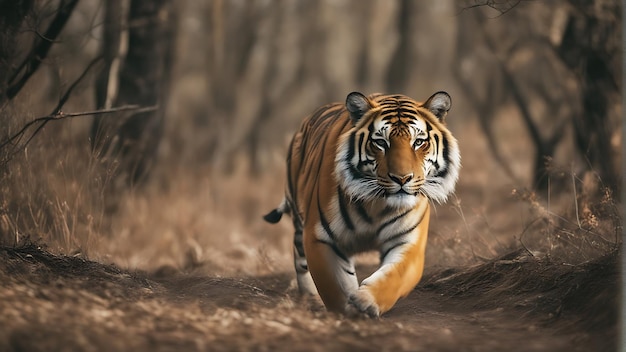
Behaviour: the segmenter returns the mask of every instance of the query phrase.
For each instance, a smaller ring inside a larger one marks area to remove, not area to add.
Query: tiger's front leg
[[[427,208],[422,221],[412,232],[406,235],[406,242],[402,240],[380,249],[384,254],[379,269],[363,281],[357,291],[350,296],[346,308],[347,314],[365,314],[371,317],[378,317],[393,307],[397,300],[407,295],[419,282],[423,274],[425,251],[429,221],[429,208]]]
[[[313,229],[310,229],[304,233],[304,247],[309,271],[312,277],[320,297],[328,310],[344,314],[346,305],[350,296],[356,292],[358,288],[358,283],[354,265],[352,260],[342,253],[333,241],[324,235],[317,236]]]

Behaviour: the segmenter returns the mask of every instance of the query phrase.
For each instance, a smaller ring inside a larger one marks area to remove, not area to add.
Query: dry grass
[[[570,172],[555,172],[550,193],[517,191],[512,196],[510,184],[485,181],[486,171],[468,161],[456,195],[449,204],[436,207],[432,214],[425,281],[381,321],[355,321],[324,312],[319,302],[302,301],[294,293],[291,257],[292,229],[288,218],[276,225],[265,224],[261,217],[282,199],[284,164],[277,161],[274,171],[251,177],[245,160],[238,161],[232,173],[219,172],[204,164],[194,164],[163,158],[145,187],[112,192],[111,168],[93,159],[87,142],[71,134],[55,140],[64,126],[53,126],[8,165],[0,183],[2,243],[11,245],[31,239],[46,247],[50,253],[28,247],[0,250],[0,276],[8,289],[1,291],[4,330],[0,350],[44,350],[49,348],[139,350],[190,350],[279,349],[289,345],[302,350],[352,349],[367,350],[454,350],[462,345],[481,350],[516,350],[524,340],[523,350],[593,350],[615,345],[616,248],[620,243],[621,220],[614,200],[590,174],[579,178]],[[360,276],[377,264],[376,254],[358,257]],[[467,156],[485,150],[465,148]]]
[[[289,237],[285,235],[288,230],[287,222],[277,227],[270,227],[262,222],[261,216],[282,193],[282,187],[279,183],[271,184],[274,177],[267,175],[262,179],[251,179],[241,171],[229,176],[219,175],[211,176],[209,171],[173,172],[163,181],[155,180],[144,188],[112,194],[107,193],[107,173],[102,164],[95,162],[83,147],[82,154],[73,148],[57,149],[62,158],[53,160],[39,155],[31,157],[31,150],[12,162],[10,170],[4,176],[2,191],[4,202],[2,212],[3,244],[18,244],[26,237],[44,243],[55,253],[78,254],[104,262],[112,262],[123,267],[153,270],[163,267],[170,267],[176,270],[202,269],[213,274],[232,275],[239,273],[264,274],[290,261]],[[241,192],[251,186],[252,192]],[[48,149],[45,154],[55,154]]]
[[[197,271],[217,275],[258,275],[291,270],[291,225],[288,219],[272,226],[261,221],[261,215],[276,206],[283,196],[284,164],[277,163],[274,171],[251,177],[245,160],[240,160],[232,173],[227,174],[213,170],[209,166],[177,164],[175,160],[166,160],[157,167],[151,180],[144,188],[110,192],[112,170],[92,157],[87,142],[70,137],[58,140],[51,138],[63,127],[55,126],[7,165],[0,188],[2,196],[0,227],[3,244],[16,244],[25,236],[42,241],[55,253],[75,254],[132,269]],[[480,172],[469,167],[463,171],[457,194],[447,205],[437,206],[433,212],[427,264],[436,267],[461,266],[484,261],[521,246],[533,254],[571,263],[588,261],[613,249],[620,244],[621,220],[612,196],[591,173],[578,177],[571,172],[555,169],[553,187],[543,194],[524,190],[514,190],[502,183],[491,188],[483,181],[475,181]],[[375,265],[375,256],[363,256],[361,262]]]
[[[103,201],[103,191],[107,182],[107,172],[89,158],[86,148],[76,148],[61,141],[48,141],[44,143],[34,142],[22,153],[14,158],[7,164],[3,175],[0,191],[4,201],[2,205],[2,229],[1,237],[4,243],[18,243],[26,236],[43,239],[53,250],[67,253],[92,246],[98,240],[98,233],[105,223]],[[52,146],[44,144],[51,142]]]

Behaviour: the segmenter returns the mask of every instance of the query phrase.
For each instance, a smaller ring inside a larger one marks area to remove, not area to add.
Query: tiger
[[[300,293],[314,295],[318,294],[327,310],[351,316],[379,317],[412,291],[422,278],[429,223],[431,202],[444,203],[455,189],[460,167],[460,154],[457,140],[447,128],[445,119],[451,107],[451,96],[440,90],[421,103],[403,95],[365,94],[354,92],[348,94],[345,103],[332,103],[319,108],[304,120],[290,142],[287,155],[287,178],[285,195],[279,206],[263,217],[269,223],[277,223],[285,213],[291,215],[294,228],[293,250],[296,279]],[[380,267],[359,284],[355,270],[354,255],[369,251],[379,251]]]

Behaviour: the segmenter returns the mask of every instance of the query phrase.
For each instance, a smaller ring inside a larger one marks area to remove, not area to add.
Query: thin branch
[[[126,105],[108,109],[101,109],[89,111],[69,113],[65,113],[60,110],[55,113],[45,116],[39,117],[29,122],[22,127],[22,129],[4,141],[0,143],[0,150],[1,150],[10,144],[17,147],[4,159],[0,161],[0,165],[4,164],[9,160],[12,155],[16,154],[19,150],[23,149],[46,124],[51,121],[61,120],[69,118],[97,115],[105,115],[114,113],[131,111],[135,113],[141,113],[154,111],[158,109],[158,105],[144,107],[137,105]],[[21,146],[16,146],[26,133],[28,129],[36,124],[37,126],[35,130]]]
[[[10,143],[12,144],[17,139],[24,135],[26,131],[32,126],[38,123],[44,124],[50,121],[84,116],[109,114],[118,112],[131,111],[138,113],[148,112],[156,110],[159,106],[142,107],[138,105],[126,105],[108,109],[102,109],[90,111],[71,113],[65,113],[62,111],[49,115],[37,118],[29,122],[18,132],[0,144],[0,150]]]
[[[460,11],[456,15],[460,14],[466,10],[482,7],[488,7],[499,12],[500,14],[494,18],[502,16],[517,6],[521,2],[525,0],[474,0],[474,4],[462,7]]]
[[[578,198],[576,189],[575,174],[573,170],[572,170],[571,174],[572,182],[572,186],[574,194],[575,211],[576,215],[577,224],[580,229],[582,229],[579,213]]]
[[[57,105],[47,117],[58,115],[60,113],[63,106],[67,101],[73,91],[78,85],[86,76],[89,71],[98,63],[102,60],[102,55],[92,60],[83,71],[79,77],[74,81],[62,96]],[[25,125],[23,129],[15,135],[4,142],[0,143],[0,150],[10,143],[16,145],[14,144],[18,144],[27,129],[35,123],[40,122],[42,123],[35,131],[24,145],[27,145],[34,136],[47,124],[48,120],[40,120],[43,118],[39,118]]]
[[[57,105],[54,109],[51,115],[59,112],[67,101],[73,91],[78,85],[86,76],[87,74],[94,66],[102,61],[103,57],[102,54],[91,61],[82,73],[70,86],[66,91],[59,101]]]
[[[523,240],[524,236],[531,227],[533,224],[542,219],[541,217],[536,218],[526,225],[524,229],[519,236],[519,241],[523,248],[525,250],[533,257],[535,257],[535,255],[526,245]]]
[[[39,36],[50,39],[40,40],[38,44],[34,47],[32,51],[13,74],[10,80],[6,95],[9,100],[15,97],[23,87],[29,79],[37,70],[42,61],[46,56],[52,45],[67,22],[79,0],[70,0],[67,2],[62,1],[59,6],[57,14],[44,34]]]

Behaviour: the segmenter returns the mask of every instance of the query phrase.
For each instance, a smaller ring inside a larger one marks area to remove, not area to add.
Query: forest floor
[[[0,247],[0,351],[93,351],[108,350],[159,351],[227,350],[351,351],[610,351],[618,349],[619,287],[619,250],[579,265],[563,265],[534,257],[524,250],[515,251],[493,260],[461,269],[431,269],[416,289],[379,320],[351,319],[326,312],[318,302],[301,300],[292,287],[292,273],[288,272],[262,277],[214,277],[164,270],[151,273],[124,271],[113,265],[104,265],[78,257],[54,255],[36,245],[30,244],[15,248]]]

